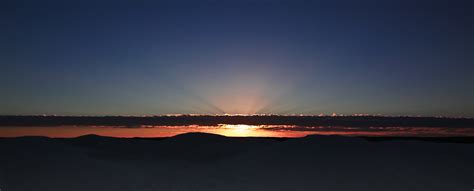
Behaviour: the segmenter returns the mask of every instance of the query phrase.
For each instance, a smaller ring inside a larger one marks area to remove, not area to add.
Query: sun
[[[220,129],[224,130],[223,133],[226,136],[252,136],[258,128],[259,127],[254,125],[236,124],[237,125],[229,124],[221,124],[219,125]]]

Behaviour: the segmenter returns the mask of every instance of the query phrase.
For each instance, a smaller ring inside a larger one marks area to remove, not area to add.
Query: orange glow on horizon
[[[306,127],[287,125],[256,125],[234,124],[221,124],[216,126],[201,126],[197,125],[183,126],[148,126],[132,127],[98,126],[69,126],[47,127],[0,127],[0,137],[42,136],[57,138],[71,138],[91,134],[102,136],[126,138],[141,137],[171,137],[179,134],[196,132],[216,134],[231,137],[302,137],[313,134],[324,135],[364,136],[402,136],[423,137],[474,136],[474,128],[440,128],[418,127],[371,127],[367,128],[345,127],[329,127],[325,126],[313,127]]]

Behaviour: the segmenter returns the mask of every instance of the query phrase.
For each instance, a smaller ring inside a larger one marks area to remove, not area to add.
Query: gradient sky
[[[256,0],[148,1],[144,0],[122,1],[99,1],[93,0],[64,1],[8,0],[0,7],[0,114],[117,115],[146,115],[176,113],[190,113],[213,114],[224,113],[329,114],[334,112],[344,114],[360,113],[393,115],[454,116],[474,117],[474,4],[473,0],[418,1],[410,0],[368,1],[330,0],[319,1],[301,0]]]

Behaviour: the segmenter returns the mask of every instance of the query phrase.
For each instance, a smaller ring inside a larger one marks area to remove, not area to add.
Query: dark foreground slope
[[[151,190],[321,190],[327,191],[352,190],[393,190],[466,191],[474,189],[474,144],[440,143],[413,140],[367,141],[366,139],[328,136],[312,136],[296,139],[246,138],[231,138],[208,134],[186,134],[164,139],[124,139],[101,137],[92,135],[71,139],[54,139],[39,137],[5,138],[0,140],[0,187],[2,191],[37,191],[48,190],[52,191],[79,190],[128,190],[132,191]]]

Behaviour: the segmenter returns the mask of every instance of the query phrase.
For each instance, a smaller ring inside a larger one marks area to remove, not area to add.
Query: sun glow
[[[313,134],[324,135],[364,136],[414,136],[425,137],[461,137],[474,135],[473,128],[426,127],[348,127],[326,126],[305,126],[283,125],[256,125],[234,124],[221,124],[214,126],[202,126],[198,125],[178,126],[160,126],[146,125],[137,127],[117,126],[24,126],[0,127],[0,137],[42,136],[61,138],[69,138],[92,134],[103,136],[128,138],[139,137],[170,137],[185,133],[193,133],[197,132],[217,134],[232,137],[302,137]]]
[[[236,124],[238,125],[224,124],[220,124],[219,127],[220,129],[224,129],[225,131],[224,130],[226,136],[250,136],[256,133],[254,132],[259,129],[259,126],[254,125]]]

